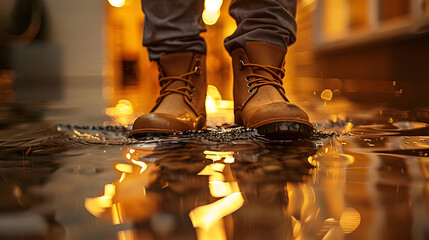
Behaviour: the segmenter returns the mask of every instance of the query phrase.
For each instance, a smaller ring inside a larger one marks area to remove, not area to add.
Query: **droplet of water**
[[[322,101],[323,100],[328,101],[332,100],[333,94],[331,90],[329,89],[325,89],[321,94]]]

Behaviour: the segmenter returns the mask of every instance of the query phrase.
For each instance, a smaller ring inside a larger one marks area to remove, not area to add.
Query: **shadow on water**
[[[24,123],[0,131],[0,238],[15,239],[427,239],[429,235],[429,138],[428,125],[424,123],[405,121],[391,124],[358,125],[346,134],[317,132],[312,139],[295,141],[269,141],[258,135],[255,130],[238,128],[214,129],[162,139],[148,139],[140,141],[127,138],[129,128],[61,125],[51,127],[45,123]]]

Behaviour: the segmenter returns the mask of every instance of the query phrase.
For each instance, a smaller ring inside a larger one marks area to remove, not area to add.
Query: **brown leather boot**
[[[309,120],[307,113],[300,107],[292,103],[286,98],[282,80],[285,74],[284,69],[286,50],[280,46],[265,42],[254,41],[246,43],[246,49],[238,48],[231,53],[233,65],[234,81],[234,106],[235,120],[236,124],[241,125],[247,128],[256,128],[261,135],[264,135],[271,139],[291,139],[304,138],[310,136],[313,131],[313,127]]]
[[[207,88],[205,62],[205,55],[188,53],[175,53],[162,56],[159,60],[158,66],[160,74],[159,81],[161,88],[160,95],[156,101],[155,105],[149,114],[145,114],[136,119],[129,135],[135,138],[149,136],[161,136],[193,130],[198,130],[204,128],[206,123],[205,101]]]

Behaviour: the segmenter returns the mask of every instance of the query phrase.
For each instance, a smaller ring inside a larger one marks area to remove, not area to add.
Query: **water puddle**
[[[44,123],[18,124],[13,128],[0,131],[0,239],[247,239],[429,239],[429,126],[425,123],[406,121],[392,123],[349,126],[350,119],[343,120],[320,123],[326,131],[318,131],[312,139],[293,141],[268,141],[252,129],[234,128],[219,128],[160,139],[133,140],[128,138],[129,127],[103,127],[91,126],[51,125]],[[352,131],[343,131],[346,127]]]

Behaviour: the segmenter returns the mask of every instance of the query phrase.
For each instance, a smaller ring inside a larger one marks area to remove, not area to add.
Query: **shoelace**
[[[248,93],[252,93],[254,89],[267,85],[271,85],[277,88],[277,89],[281,89],[282,92],[285,93],[285,91],[283,87],[283,82],[282,80],[285,75],[285,70],[281,68],[265,65],[256,64],[252,63],[245,63],[245,62],[241,60],[240,63],[242,67],[250,67],[254,70],[255,69],[259,69],[265,71],[269,73],[274,77],[272,78],[262,75],[253,73],[248,75],[245,79],[248,82],[247,87],[249,87]]]
[[[171,94],[175,93],[183,95],[189,100],[190,100],[193,94],[194,88],[194,86],[191,80],[185,78],[195,74],[199,74],[199,66],[196,66],[193,71],[177,76],[173,76],[161,77],[159,80],[161,88],[160,92],[160,96],[157,98],[156,103],[158,103],[165,97]],[[185,83],[185,86],[173,89],[167,89],[167,87],[175,81],[181,81]]]

